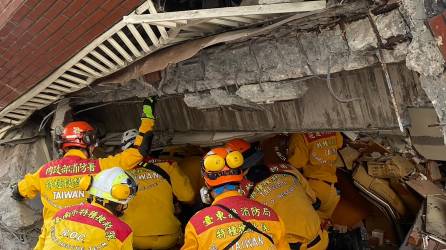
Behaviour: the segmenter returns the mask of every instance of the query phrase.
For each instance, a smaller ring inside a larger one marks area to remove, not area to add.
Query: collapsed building
[[[445,180],[440,172],[445,155],[446,90],[444,1],[362,1],[301,1],[291,2],[261,1],[243,4],[227,12],[225,8],[208,10],[170,11],[148,0],[134,6],[131,13],[102,33],[98,33],[95,39],[17,96],[3,105],[0,115],[1,160],[0,175],[0,233],[4,249],[23,249],[32,247],[39,233],[40,223],[40,203],[35,201],[21,205],[10,199],[9,185],[58,155],[53,142],[56,129],[71,120],[82,119],[94,124],[100,135],[102,152],[97,152],[98,156],[115,152],[122,132],[137,126],[142,99],[147,96],[158,96],[155,150],[170,145],[190,144],[204,147],[219,144],[230,138],[241,137],[255,142],[282,133],[317,131],[343,131],[350,139],[349,145],[339,152],[345,162],[339,164],[347,192],[365,206],[372,204],[375,208],[367,212],[366,225],[370,235],[379,240],[376,246],[394,246],[409,241],[409,246],[419,246],[424,239],[433,244],[444,243],[444,233],[428,235],[417,220],[423,199],[440,204],[431,194],[445,194],[434,184]],[[354,223],[340,217],[339,224]]]

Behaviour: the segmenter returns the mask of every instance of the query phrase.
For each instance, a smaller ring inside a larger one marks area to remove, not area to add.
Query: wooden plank
[[[307,1],[305,2],[300,2],[264,5],[243,6],[237,7],[230,7],[214,9],[208,9],[185,11],[161,13],[152,12],[148,15],[130,15],[124,17],[124,22],[129,23],[147,23],[163,21],[190,20],[226,17],[271,14],[294,13],[320,10],[326,8],[326,1]]]
[[[140,45],[143,50],[143,51],[147,53],[151,51],[151,50],[146,42],[136,28],[133,24],[131,24],[127,25],[128,28],[137,41],[139,45]]]
[[[101,73],[109,73],[110,71],[110,70],[99,63],[92,59],[87,56],[82,59],[97,69],[101,71]]]
[[[153,31],[149,24],[145,23],[143,23],[141,24],[143,28],[149,37],[155,47],[158,47],[160,44],[159,40],[155,33]]]
[[[123,66],[125,65],[124,61],[120,58],[107,47],[103,44],[102,44],[98,46],[99,48],[100,49],[105,53],[113,60],[118,64],[118,65]]]
[[[19,107],[22,109],[24,109],[28,110],[33,111],[37,109],[39,109],[37,108],[41,106],[40,105],[36,105],[32,103],[31,104],[28,102]]]
[[[121,30],[117,32],[118,35],[124,43],[130,50],[133,54],[134,56],[139,57],[143,55],[140,52],[130,40],[127,36],[122,30]]]
[[[47,93],[57,95],[61,95],[65,94],[65,92],[53,89],[47,88],[40,93]]]
[[[31,112],[28,110],[27,110],[18,109],[14,110],[14,114],[15,113],[26,115],[29,115]]]
[[[111,69],[116,69],[117,67],[117,66],[105,57],[98,52],[96,51],[92,51],[90,54],[105,64]]]
[[[74,73],[88,77],[93,77],[92,75],[84,71],[74,68],[71,68],[67,71]]]
[[[151,0],[147,0],[148,5],[148,9],[151,15],[157,14],[157,11],[152,1]],[[167,32],[165,28],[160,26],[156,26],[160,33],[162,38],[167,39],[168,39],[168,36]],[[124,18],[125,20],[125,17]]]
[[[218,19],[233,21],[241,23],[250,24],[256,23],[258,21],[244,17],[223,17],[225,18],[220,18]]]
[[[4,123],[16,125],[20,124],[21,121],[14,120],[9,118],[3,117],[5,118],[1,118],[0,121],[0,122],[4,122]]]
[[[155,25],[160,27],[171,28],[176,28],[182,26],[175,22],[170,22],[164,21],[166,22],[154,22],[150,24]]]
[[[120,46],[113,38],[109,38],[107,41],[124,57],[128,62],[132,62],[133,60],[133,59],[127,52],[127,51]]]
[[[220,19],[212,19],[207,21],[208,23],[220,25],[229,27],[236,28],[240,26],[241,26],[241,24],[237,22],[228,20]]]
[[[56,80],[55,82],[59,84],[70,88],[77,89],[82,88],[82,87],[76,84],[60,79]]]
[[[71,75],[67,74],[64,74],[60,76],[66,79],[82,85],[88,85],[88,82],[87,81]]]
[[[13,127],[14,126],[8,125],[6,126],[4,126],[0,128],[0,139],[4,139],[3,138],[6,134],[6,133],[9,129]]]
[[[28,114],[24,115],[25,114],[17,114],[10,112],[12,113],[9,113],[4,117],[8,118],[20,120],[27,118]]]
[[[54,101],[60,98],[58,97],[60,96],[55,96],[42,93],[36,96],[37,97],[43,99],[51,100]]]
[[[85,71],[89,73],[95,77],[98,78],[103,76],[104,75],[100,73],[84,64],[80,62],[74,65],[79,68],[80,68]]]
[[[199,29],[197,30],[202,30],[206,32],[215,31],[221,29],[221,26],[214,24],[208,23],[208,19],[204,19],[206,20],[199,20],[187,21],[187,25],[181,27],[182,30],[187,30],[186,28],[191,26],[192,27]]]
[[[64,92],[64,93],[68,93],[72,92],[72,89],[58,85],[54,84],[53,84],[49,86],[48,85],[48,89],[53,89]]]
[[[52,102],[51,100],[42,99],[35,97],[33,98],[29,101],[36,103],[44,104],[48,104]]]

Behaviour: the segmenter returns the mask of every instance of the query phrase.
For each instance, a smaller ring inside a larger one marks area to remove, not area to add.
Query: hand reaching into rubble
[[[153,129],[155,117],[155,106],[157,99],[156,97],[149,97],[144,100],[143,105],[143,111],[140,128],[139,129],[139,134],[136,138],[134,143],[139,149],[141,155],[146,156],[148,155],[150,151],[153,138],[153,133],[151,132]]]

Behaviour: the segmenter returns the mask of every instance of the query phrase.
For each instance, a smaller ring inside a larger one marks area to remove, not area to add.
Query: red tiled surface
[[[0,110],[6,106],[46,77],[100,35],[141,4],[145,0],[0,0]]]
[[[443,13],[432,18],[428,21],[431,30],[438,42],[438,45],[443,56],[446,60],[446,11],[443,12]]]

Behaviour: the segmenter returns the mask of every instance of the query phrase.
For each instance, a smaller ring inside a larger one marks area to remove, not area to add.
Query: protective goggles
[[[225,148],[216,148],[209,151],[204,158],[203,165],[205,172],[218,172],[223,170],[226,166],[231,169],[235,169],[239,168],[243,165],[244,161],[243,155],[238,151],[231,151]]]
[[[85,144],[90,145],[95,145],[97,143],[98,139],[95,131],[88,131],[83,133],[82,140]]]

